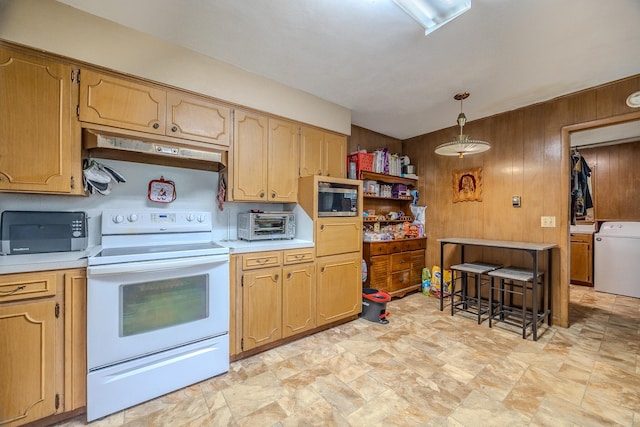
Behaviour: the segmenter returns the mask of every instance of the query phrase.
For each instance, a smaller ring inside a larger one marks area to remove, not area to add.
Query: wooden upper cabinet
[[[30,55],[0,46],[0,116],[3,124],[0,128],[0,190],[25,192],[48,193],[83,194],[81,179],[81,152],[79,136],[74,134],[71,117],[76,104],[72,99],[77,92],[77,85],[72,84],[72,67],[52,60]]]
[[[165,135],[166,92],[161,89],[82,68],[81,72],[79,117],[81,121],[156,134]]]
[[[327,132],[317,129],[303,126],[301,129],[300,160],[299,176],[321,175],[342,178],[346,178],[346,158],[347,142],[345,136]]]
[[[280,203],[297,201],[298,126],[294,123],[267,117],[259,114],[236,110],[234,124],[233,165],[230,200],[245,201],[275,202]]]
[[[230,146],[230,140],[231,108],[198,97],[174,92],[167,92],[167,135],[208,143],[212,143],[225,146]]]
[[[266,201],[268,196],[267,187],[268,145],[268,117],[257,114],[236,110],[234,124],[233,165],[233,180],[231,186],[231,199],[237,201]]]
[[[196,95],[168,90],[148,84],[140,83],[87,69],[83,69],[81,73],[80,94],[80,121],[124,129],[178,138],[223,146],[230,146],[231,108]]]
[[[346,178],[347,141],[346,136],[329,133],[325,133],[324,150],[325,150],[324,157],[325,173],[323,175],[335,177]]]
[[[298,178],[297,170],[299,153],[299,138],[298,125],[292,122],[269,118],[268,169],[268,194],[270,202],[297,202]]]
[[[318,129],[306,127],[301,127],[300,152],[300,169],[299,176],[323,175],[323,158],[325,157],[324,142],[324,132]]]

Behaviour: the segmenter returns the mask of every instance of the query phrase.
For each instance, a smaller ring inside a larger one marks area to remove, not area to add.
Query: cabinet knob
[[[265,193],[263,192],[261,192],[259,196],[260,198],[264,198],[265,197]]]
[[[154,123],[152,127],[155,129],[158,129],[160,127],[159,123],[155,122],[157,123]]]
[[[279,280],[279,274],[275,274],[274,276],[274,280],[276,281]]]
[[[289,272],[287,275],[287,279],[290,279],[292,277],[292,273]]]
[[[178,129],[177,126],[173,125],[171,128],[172,133],[173,132],[177,132]]]
[[[321,225],[320,228],[320,230],[324,230],[325,226],[326,225]]]
[[[274,192],[272,192],[271,197],[275,199],[276,197],[276,193]]]

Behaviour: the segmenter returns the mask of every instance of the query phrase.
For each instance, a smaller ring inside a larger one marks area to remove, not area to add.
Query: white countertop
[[[93,247],[83,251],[46,253],[34,254],[0,256],[0,274],[20,273],[75,268],[83,268],[87,266],[87,257],[93,255],[98,247]]]
[[[213,242],[226,247],[229,248],[231,254],[235,254],[266,251],[292,249],[307,248],[314,247],[314,241],[296,239],[290,240],[273,240],[251,241],[252,242],[241,240],[223,240]]]
[[[30,272],[87,267],[87,257],[92,256],[99,251],[100,246],[95,246],[84,251],[64,252],[33,254],[0,256],[0,274],[6,274]],[[275,240],[255,241],[251,242],[240,240],[230,240],[216,241],[217,244],[229,248],[231,254],[303,248],[311,248],[315,246],[313,241],[297,239],[290,240]]]
[[[570,225],[570,233],[583,234],[593,234],[595,231],[595,223],[591,224],[582,224]]]

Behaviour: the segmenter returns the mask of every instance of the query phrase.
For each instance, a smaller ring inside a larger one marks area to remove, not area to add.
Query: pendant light
[[[467,92],[459,93],[454,96],[454,100],[459,100],[461,105],[461,111],[457,118],[457,122],[460,127],[460,134],[453,140],[442,144],[435,148],[435,153],[437,154],[447,156],[458,156],[459,158],[463,158],[465,154],[474,154],[483,152],[488,150],[492,147],[489,142],[471,139],[470,139],[468,135],[464,134],[463,129],[467,119],[462,110],[462,104],[464,99],[468,98],[470,94]]]

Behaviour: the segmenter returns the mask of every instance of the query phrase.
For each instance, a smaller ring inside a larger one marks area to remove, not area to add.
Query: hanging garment
[[[571,177],[572,181],[571,204],[571,225],[575,224],[576,219],[585,217],[587,210],[593,207],[593,202],[589,188],[589,179],[591,175],[591,169],[579,152],[576,151],[571,155],[572,163]]]

